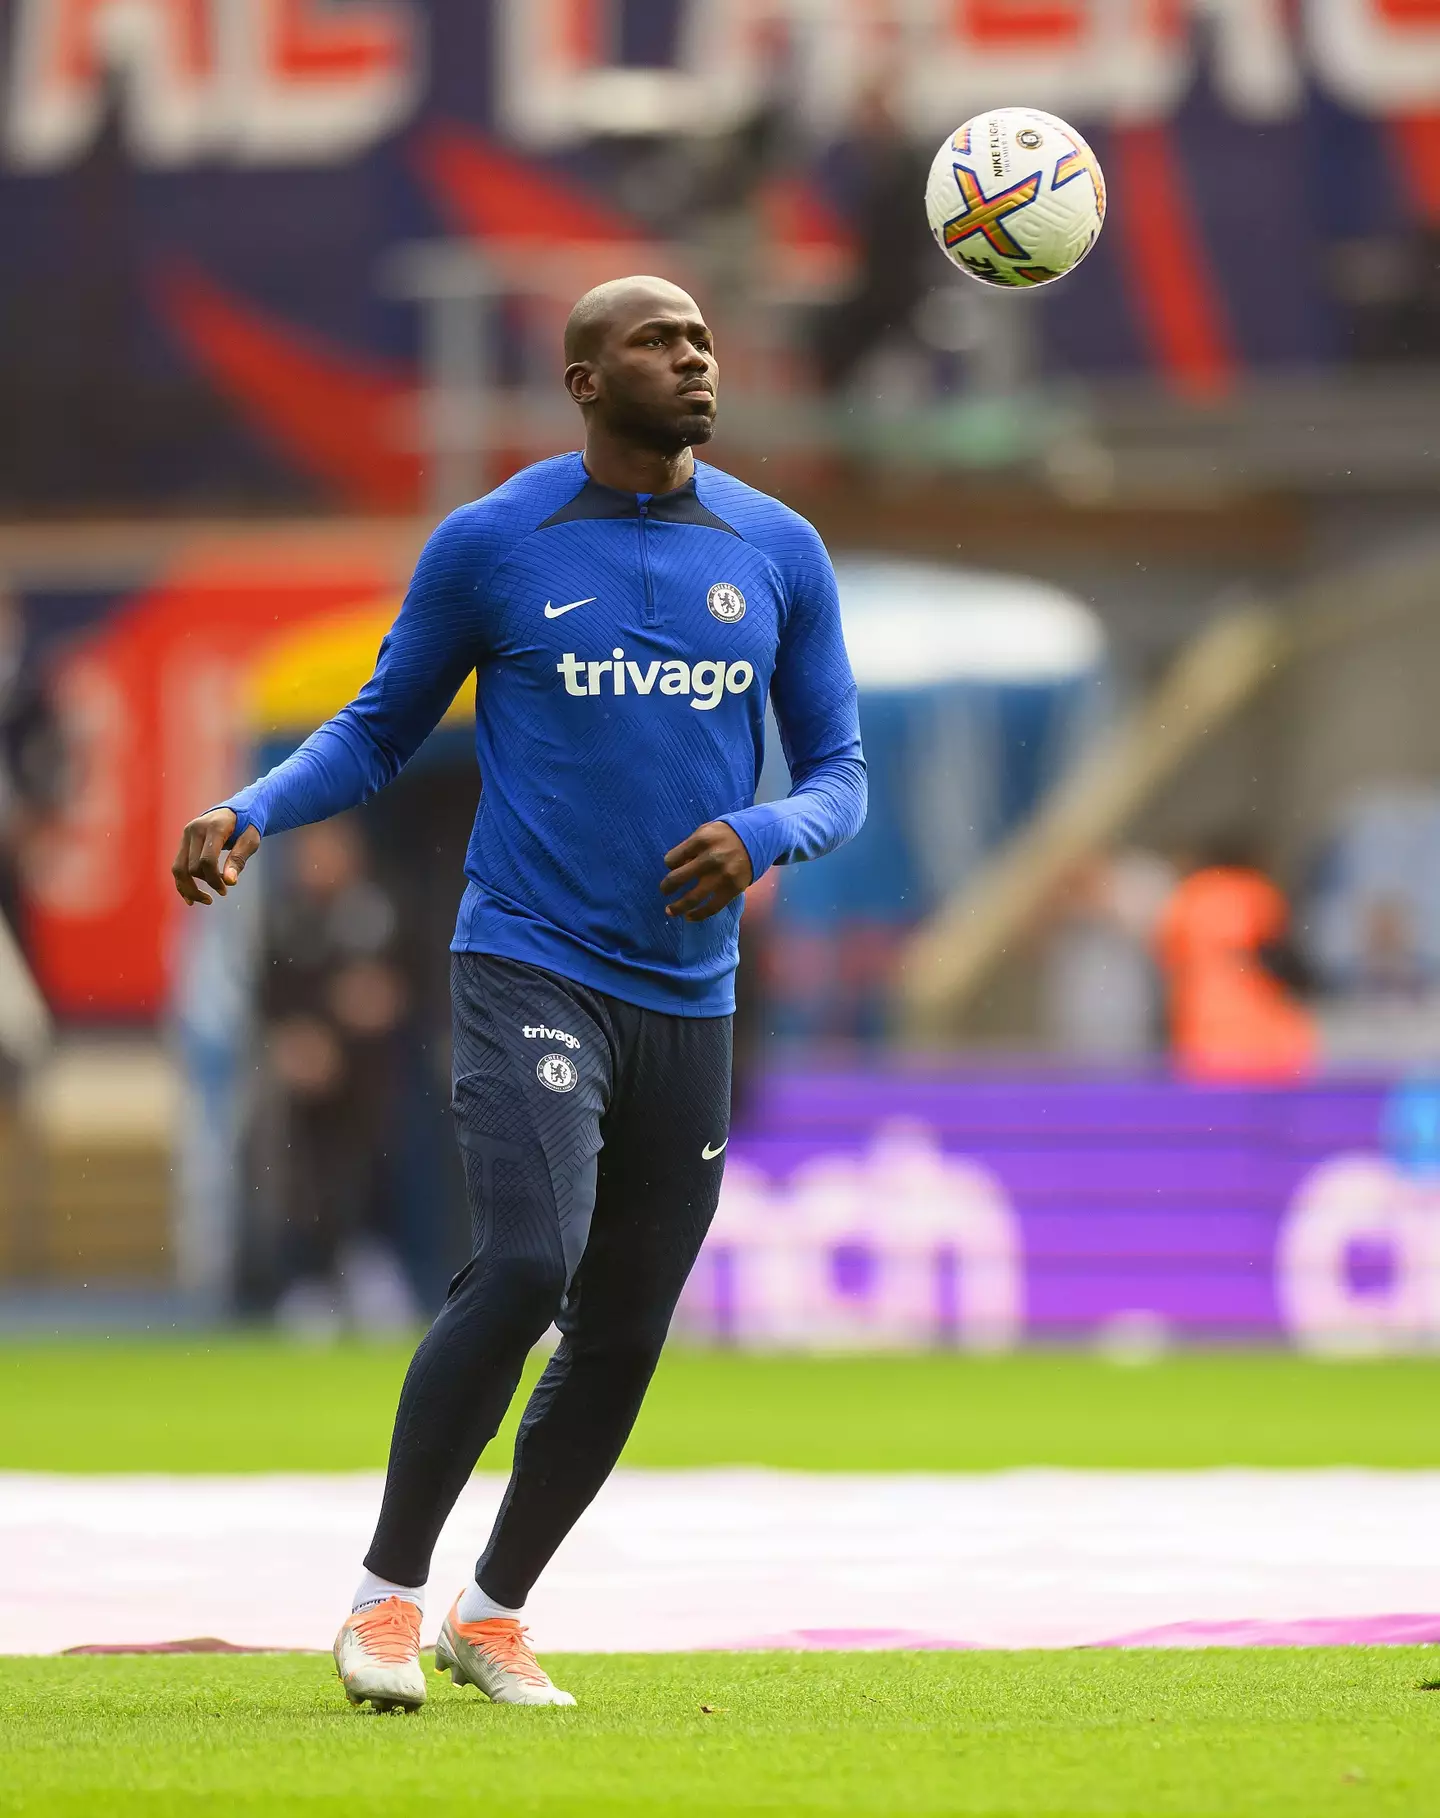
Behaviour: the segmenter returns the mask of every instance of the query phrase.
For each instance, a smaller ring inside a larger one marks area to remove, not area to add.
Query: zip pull
[[[637,497],[638,524],[641,564],[645,595],[643,623],[653,626],[657,621],[652,574],[649,559],[647,529],[649,500]]]

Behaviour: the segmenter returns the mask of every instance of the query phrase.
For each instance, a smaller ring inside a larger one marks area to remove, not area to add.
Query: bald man
[[[519,1617],[536,1578],[612,1470],[643,1401],[676,1303],[715,1211],[729,1133],[732,990],[743,891],[773,865],[817,858],[859,830],[867,801],[854,693],[830,562],[814,528],[784,506],[692,456],[713,434],[719,376],[712,336],[693,298],[660,278],[636,277],[603,285],[578,301],[565,331],[565,383],[584,420],[584,450],[532,465],[438,527],[362,693],[274,771],[186,826],[172,874],[186,903],[205,904],[234,887],[263,837],[344,811],[392,781],[475,673],[477,754],[483,783],[453,946],[453,1108],[472,1214],[473,1253],[411,1364],[401,1395],[379,1523],[334,1656],[351,1702],[416,1709],[427,1695],[418,1651],[424,1592],[436,1537],[513,1397],[527,1354],[554,1322],[563,1336],[521,1419],[511,1480],[484,1554],[441,1627],[435,1666],[503,1703],[572,1704],[537,1664]],[[756,806],[767,699],[773,703],[793,783],[785,800]]]

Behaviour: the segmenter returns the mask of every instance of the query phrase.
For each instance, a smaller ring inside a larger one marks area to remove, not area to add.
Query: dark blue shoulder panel
[[[544,520],[537,528],[542,530],[566,523],[579,521],[636,519],[639,515],[638,495],[609,488],[590,478],[575,496]],[[648,500],[647,515],[652,521],[708,527],[739,537],[740,532],[708,508],[699,498],[693,477],[685,486],[667,493],[653,496]]]

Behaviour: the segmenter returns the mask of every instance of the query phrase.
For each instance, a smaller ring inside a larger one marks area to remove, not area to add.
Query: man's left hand
[[[669,873],[659,888],[671,900],[665,914],[699,922],[712,918],[748,888],[754,879],[750,855],[738,834],[725,822],[714,821],[703,824],[696,832],[664,856]]]

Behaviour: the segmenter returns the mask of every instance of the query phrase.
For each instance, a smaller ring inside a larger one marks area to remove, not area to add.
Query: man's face
[[[572,380],[572,392],[582,404],[589,402],[610,431],[645,445],[669,451],[707,441],[713,436],[719,373],[711,333],[693,300],[678,292],[659,292],[640,298],[606,329],[594,358],[584,364],[584,376]]]

